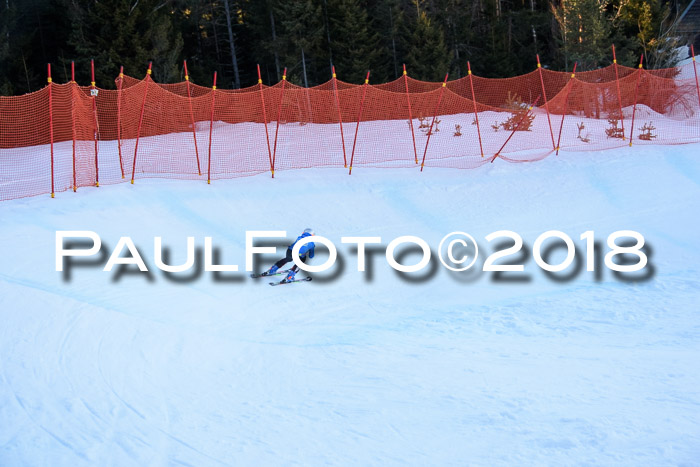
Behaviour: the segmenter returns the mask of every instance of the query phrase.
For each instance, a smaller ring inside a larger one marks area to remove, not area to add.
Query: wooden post
[[[208,178],[207,183],[210,184],[211,180],[211,170],[212,148],[212,140],[213,126],[213,122],[215,111],[215,104],[216,86],[217,72],[215,71],[214,73],[212,91],[211,109],[210,128],[209,134],[208,157]]]
[[[118,81],[118,91],[117,114],[117,131],[118,151],[121,173],[122,179],[124,179],[125,175],[123,166],[123,162],[121,140],[121,106],[123,82],[124,79],[123,66],[121,66]]]
[[[473,84],[472,72],[469,60],[468,62],[468,74],[469,78],[472,97],[473,105],[478,136],[480,148],[481,156],[483,159],[484,154],[481,136],[480,133],[480,128],[479,123],[477,106]]]
[[[194,144],[198,174],[200,176],[202,175],[200,165],[197,142],[196,137],[196,131],[192,106],[191,95],[190,83],[186,60],[184,60],[184,68],[187,91],[188,103],[190,113]]]
[[[93,123],[94,129],[93,133],[94,137],[95,171],[96,169],[95,178],[95,183],[96,187],[99,187],[99,174],[98,151],[98,144],[99,126],[97,112],[96,98],[98,91],[96,87],[94,65],[94,59],[91,59],[91,93],[93,113]]]
[[[437,104],[434,112],[434,116],[431,122],[431,125],[428,132],[428,137],[424,151],[423,159],[422,159],[420,172],[422,172],[424,167],[424,163],[426,158],[427,150],[428,146],[432,133],[433,126],[437,116],[446,85],[448,77],[447,73],[441,87]]]
[[[618,70],[618,66],[616,58],[616,53],[614,43],[612,46],[613,59],[613,63],[616,77],[616,83],[618,98],[618,102],[620,117],[621,126],[623,137],[623,142],[625,139],[624,132],[624,119],[621,102],[621,96]]]
[[[635,97],[633,109],[632,121],[631,125],[629,146],[631,147],[633,138],[634,126],[635,117],[637,104],[638,95],[638,91],[639,85],[643,71],[643,59],[644,55],[642,54],[640,58],[640,62],[638,68],[638,74],[635,87]]]
[[[572,73],[569,80],[568,84],[569,88],[566,95],[564,111],[562,117],[557,143],[556,150],[556,155],[558,155],[560,148],[560,143],[562,132],[564,120],[567,111],[568,105],[568,100],[571,90],[573,86],[577,62],[575,62]]]
[[[258,63],[257,68],[258,78],[258,82],[259,88],[265,128],[266,142],[268,150],[269,162],[271,173],[272,178],[274,178],[274,172],[272,160],[272,153],[269,140],[269,135],[267,123],[266,109],[264,95],[263,86],[261,76],[260,67]]]
[[[693,57],[692,59],[695,78],[696,84],[696,89],[698,96],[698,101],[700,107],[700,86],[698,82],[698,76],[697,72],[695,55],[694,51],[694,47],[695,46],[691,45],[691,53]]]
[[[75,114],[75,106],[76,94],[77,86],[75,80],[75,73],[74,60],[71,63],[71,111],[72,133],[72,151],[73,185],[73,191],[76,192],[77,190],[76,157],[76,137]]]
[[[152,66],[152,62],[149,62],[149,65],[146,76],[145,81],[146,82],[144,92],[137,133],[137,138],[136,138],[134,154],[132,171],[131,184],[134,184],[134,179],[137,156],[138,147],[144,114],[145,108],[146,99],[147,97],[149,84],[151,80]]]
[[[357,137],[363,109],[367,89],[369,81],[370,72],[368,71],[363,87],[363,93],[359,110],[358,115],[356,130],[354,138],[351,156],[349,171],[349,175],[351,175],[354,158],[354,154],[356,146]]]
[[[407,73],[405,64],[403,64],[403,74],[405,85],[409,116],[409,123],[413,142],[414,152],[414,156],[415,164],[418,164],[417,154],[417,150],[415,138],[414,128],[412,120],[412,116],[411,103],[408,85],[407,77]]]
[[[332,78],[334,93],[335,98],[340,129],[342,149],[343,149],[344,168],[347,168],[347,164],[346,153],[342,123],[342,118],[339,101],[337,85],[337,79],[334,65],[332,68]]]
[[[52,89],[51,65],[48,63],[47,68],[48,77],[47,75],[48,90],[49,110],[50,155],[51,175],[51,198],[55,197],[54,169],[54,139],[53,122]]]
[[[539,54],[537,54],[537,68],[539,73],[541,84],[542,90],[542,94],[544,98],[544,104],[547,116],[550,131],[551,141],[553,146],[553,150],[556,150],[556,145],[554,141],[553,132],[548,106],[548,102],[545,89],[542,71]]]
[[[279,106],[278,111],[277,122],[275,134],[273,151],[272,160],[272,169],[274,174],[275,163],[276,161],[276,151],[277,145],[278,135],[280,124],[284,93],[286,82],[287,69],[285,66],[282,79],[282,87]]]

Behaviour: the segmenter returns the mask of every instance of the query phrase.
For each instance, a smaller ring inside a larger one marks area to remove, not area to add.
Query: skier
[[[297,242],[303,238],[315,235],[313,229],[307,227],[302,234],[290,245],[288,247],[285,257],[281,259],[277,262],[267,271],[262,275],[272,275],[276,273],[280,267],[292,260],[292,249]],[[300,260],[305,263],[307,258],[313,258],[315,246],[314,242],[309,242],[302,246],[299,251]],[[288,275],[280,282],[289,282],[293,281],[298,270],[298,266],[295,264],[289,271]]]

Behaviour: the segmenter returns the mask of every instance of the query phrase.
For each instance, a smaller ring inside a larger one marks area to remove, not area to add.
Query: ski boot
[[[270,269],[262,274],[262,276],[266,276],[273,275],[279,270],[278,266],[274,265],[270,268]]]
[[[286,277],[281,281],[281,282],[285,283],[294,281],[295,279],[295,277],[296,271],[292,270],[290,270]]]

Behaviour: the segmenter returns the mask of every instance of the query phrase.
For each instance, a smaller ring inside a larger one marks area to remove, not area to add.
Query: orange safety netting
[[[115,91],[53,82],[38,92],[16,97],[0,97],[0,201],[152,177],[212,180],[309,167],[333,167],[349,170],[360,167],[422,167],[475,168],[499,158],[513,162],[536,161],[562,150],[587,151],[641,144],[674,144],[700,141],[700,95],[694,62],[681,67],[657,71],[613,65],[602,69],[571,74],[538,68],[527,75],[502,79],[489,79],[471,75],[444,83],[421,82],[405,75],[390,83],[353,85],[336,79],[308,89],[283,80],[273,86],[258,85],[233,91],[204,87],[187,81],[173,84],[154,83],[149,74],[142,80],[120,75]]]

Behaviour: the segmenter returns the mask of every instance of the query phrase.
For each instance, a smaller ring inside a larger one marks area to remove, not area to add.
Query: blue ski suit
[[[308,232],[301,235],[288,247],[285,258],[280,259],[275,265],[277,268],[281,268],[285,263],[292,261],[292,250],[295,244],[303,238],[311,236]],[[309,259],[314,257],[315,243],[313,242],[309,242],[302,246],[299,251],[299,256],[302,261],[306,262],[307,256]],[[291,269],[296,272],[298,269],[296,263]]]

